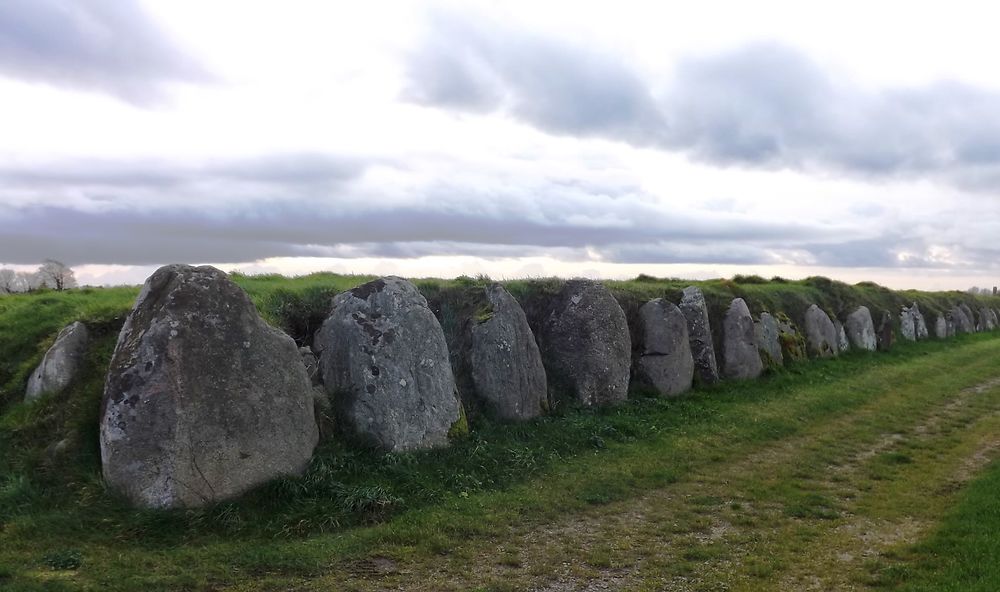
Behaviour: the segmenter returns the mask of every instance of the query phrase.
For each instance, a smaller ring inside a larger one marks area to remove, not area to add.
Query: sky
[[[792,278],[822,275],[850,282],[870,280],[895,288],[954,289],[1000,284],[1000,94],[998,10],[983,2],[695,2],[687,3],[547,1],[365,2],[209,0],[0,0],[0,267],[30,270],[49,257],[72,265],[83,285],[139,284],[160,264],[211,263],[225,270],[296,275],[315,271],[448,277],[483,274],[496,278],[549,276],[619,278],[647,275],[701,279],[751,273]]]

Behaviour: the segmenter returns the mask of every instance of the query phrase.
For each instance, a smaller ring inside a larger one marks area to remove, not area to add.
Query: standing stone
[[[979,309],[979,325],[976,329],[981,332],[994,330],[996,327],[996,321],[992,318],[990,309],[984,306]]]
[[[856,348],[868,351],[875,351],[877,346],[876,334],[870,311],[866,306],[860,306],[854,311],[847,316],[845,328],[847,336],[852,345]]]
[[[925,340],[930,336],[925,318],[921,312],[917,303],[915,301],[910,308],[911,313],[914,323],[915,336],[917,340]]]
[[[839,353],[838,336],[835,326],[826,312],[813,303],[807,310],[805,314],[805,331],[807,350],[811,357],[830,357],[835,356]]]
[[[755,336],[760,355],[765,367],[777,367],[783,365],[783,357],[780,336],[779,323],[769,312],[762,312],[757,323],[755,323]]]
[[[955,305],[950,312],[950,320],[954,325],[955,330],[953,334],[974,333],[974,322],[971,317],[971,310],[967,314],[968,307],[964,305]]]
[[[34,401],[46,393],[60,393],[72,384],[82,367],[82,361],[86,352],[89,336],[86,326],[78,321],[62,329],[57,336],[56,340],[43,357],[42,361],[29,377],[25,397],[26,402]]]
[[[903,307],[900,316],[900,334],[902,338],[911,341],[915,341],[916,337],[915,320],[910,308]]]
[[[934,334],[937,339],[944,339],[949,337],[949,329],[947,321],[944,314],[938,314],[935,321],[934,328]]]
[[[636,359],[636,378],[638,382],[649,385],[662,395],[671,396],[685,392],[691,388],[694,371],[694,363],[690,347],[686,318],[678,307],[663,298],[657,298],[646,303],[639,309],[638,344]]]
[[[589,407],[611,405],[624,401],[627,397],[631,362],[631,340],[625,315],[618,303],[604,285],[591,280],[575,279],[567,282],[551,304],[540,331],[540,348],[550,384],[556,395],[566,394],[578,404]]]
[[[795,362],[802,361],[807,359],[807,351],[805,339],[800,333],[790,319],[783,315],[779,315],[778,322],[779,341],[781,346],[783,361],[788,362]]]
[[[969,306],[964,303],[960,303],[959,307],[962,312],[964,317],[966,320],[967,333],[973,333],[977,331],[975,315]]]
[[[741,380],[756,378],[762,373],[763,367],[756,341],[754,323],[748,307],[742,298],[735,298],[724,316],[722,338],[723,372],[724,378]]]
[[[470,358],[474,395],[484,409],[495,418],[506,420],[526,420],[538,417],[547,406],[547,381],[539,349],[521,306],[501,284],[493,284],[485,288],[485,294],[491,307],[487,318],[473,320]]]
[[[696,375],[701,384],[712,385],[719,381],[719,373],[712,334],[709,319],[708,308],[701,290],[696,287],[692,286],[684,289],[682,298],[679,307],[686,318],[691,349],[694,360]]]
[[[893,346],[895,339],[894,329],[892,323],[892,315],[887,311],[882,311],[879,324],[876,331],[877,347],[879,351],[889,351]]]
[[[391,452],[398,452],[430,448],[447,444],[450,432],[465,429],[463,409],[459,400],[444,334],[438,321],[415,286],[406,280],[396,277],[384,277],[339,294],[333,300],[333,309],[316,335],[315,344],[320,354],[320,367],[323,383],[332,400],[338,421],[349,437],[365,445]]]
[[[160,268],[146,282],[122,328],[108,372],[101,413],[100,441],[105,483],[137,505],[155,508],[195,507],[228,499],[277,477],[303,473],[319,437],[313,409],[312,388],[293,339],[263,321],[247,295],[216,268],[172,265]]]
[[[833,320],[837,335],[838,353],[844,353],[850,350],[850,344],[843,324],[837,319]]]

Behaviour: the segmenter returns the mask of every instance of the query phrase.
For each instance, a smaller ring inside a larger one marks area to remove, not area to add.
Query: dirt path
[[[360,590],[533,590],[549,592],[618,590],[865,590],[872,581],[872,573],[892,550],[922,538],[948,506],[955,492],[1000,452],[1000,377],[937,399],[916,411],[889,398],[876,400],[838,418],[809,428],[798,436],[768,444],[728,462],[705,465],[680,482],[637,498],[595,507],[552,524],[512,525],[506,535],[490,542],[474,541],[435,560],[433,567],[424,562],[411,564],[373,557],[343,583]]]

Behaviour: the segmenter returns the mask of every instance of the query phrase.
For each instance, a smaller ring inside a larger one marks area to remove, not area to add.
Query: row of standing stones
[[[839,322],[814,304],[806,311],[801,334],[788,318],[764,312],[755,321],[744,299],[735,298],[721,320],[721,342],[716,350],[705,299],[698,287],[685,288],[679,306],[659,297],[639,308],[634,344],[622,306],[600,282],[570,279],[548,304],[534,334],[521,305],[498,283],[484,288],[490,311],[470,324],[464,352],[455,352],[471,370],[471,392],[459,393],[443,328],[416,287],[401,278],[387,276],[338,295],[311,348],[298,348],[292,338],[264,322],[246,293],[216,268],[173,265],[158,269],[146,282],[120,332],[108,372],[100,415],[100,447],[106,483],[137,506],[157,508],[196,507],[231,498],[275,478],[303,473],[319,440],[315,407],[332,406],[340,432],[357,442],[394,453],[446,445],[450,436],[465,429],[465,408],[471,404],[502,420],[517,421],[538,417],[549,408],[551,392],[566,395],[583,407],[612,405],[626,399],[631,381],[668,397],[685,392],[694,381],[710,385],[722,379],[749,380],[788,359],[835,356],[851,347],[871,351],[889,349],[894,336],[891,314],[883,311],[877,326],[868,308],[860,306]],[[28,382],[26,400],[68,388],[81,365],[88,339],[86,326],[77,322],[63,329]],[[932,332],[937,338],[998,328],[998,312],[984,307],[977,315],[962,303],[936,319]],[[910,340],[927,339],[931,332],[916,303],[900,312],[901,337]]]

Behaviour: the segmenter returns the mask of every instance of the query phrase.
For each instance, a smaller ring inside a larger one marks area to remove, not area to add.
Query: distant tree
[[[3,268],[0,271],[0,294],[9,294],[15,292],[16,282],[17,277],[15,271],[11,269]]]
[[[42,286],[38,272],[17,272],[15,280],[15,287],[14,292],[19,293],[34,291],[38,289]]]
[[[979,287],[973,286],[974,287],[970,287],[967,291],[967,293],[974,295],[980,294],[983,290],[982,291]]]
[[[73,270],[64,264],[58,261],[50,259],[46,259],[36,272],[37,280],[40,288],[42,286],[55,290],[63,290],[76,287],[77,284]]]

